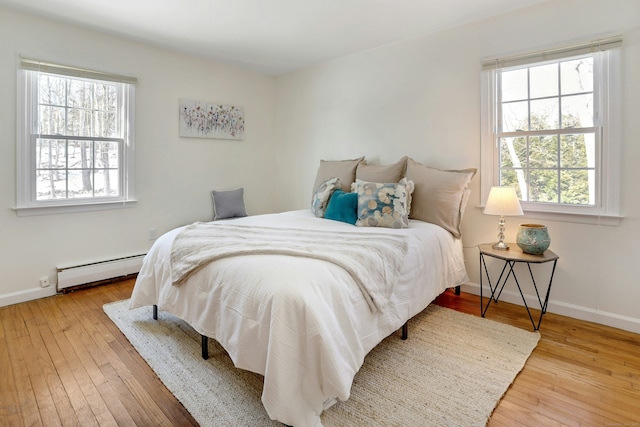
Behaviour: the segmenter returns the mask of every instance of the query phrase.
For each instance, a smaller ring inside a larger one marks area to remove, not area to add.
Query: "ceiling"
[[[270,75],[283,74],[315,63],[462,25],[537,4],[548,0],[0,0],[2,6],[43,16],[185,53],[250,69]]]

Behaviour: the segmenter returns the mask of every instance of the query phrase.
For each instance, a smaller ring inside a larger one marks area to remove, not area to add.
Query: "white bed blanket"
[[[461,241],[437,225],[411,220],[408,229],[396,230],[360,227],[316,217],[308,210],[253,216],[224,222],[224,224],[331,231],[335,232],[405,236],[408,240],[408,248],[385,310],[372,311],[351,274],[336,264],[319,259],[278,254],[262,254],[228,257],[206,264],[179,286],[172,286],[171,249],[174,241],[184,227],[167,232],[156,241],[146,256],[131,297],[131,308],[157,304],[159,309],[184,319],[199,333],[217,340],[225,348],[236,367],[264,375],[262,403],[271,418],[296,427],[320,426],[324,403],[332,399],[348,400],[354,376],[361,366],[367,353],[387,336],[400,328],[405,321],[421,311],[446,288],[468,281],[463,261]]]
[[[235,256],[275,254],[314,258],[334,263],[347,271],[358,285],[372,311],[384,310],[397,280],[408,246],[408,237],[403,235],[376,233],[364,233],[340,231],[251,226],[216,222],[204,223],[199,222],[186,227],[176,237],[173,243],[171,258],[172,283],[179,286],[191,275],[209,263],[223,258]]]

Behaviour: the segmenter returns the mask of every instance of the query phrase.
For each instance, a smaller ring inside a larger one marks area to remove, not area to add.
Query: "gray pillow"
[[[365,162],[359,163],[356,170],[356,178],[365,181],[377,183],[398,183],[404,176],[408,157],[404,156],[397,162],[391,165],[369,165]]]
[[[429,167],[408,158],[407,163],[406,178],[414,182],[415,188],[413,192],[409,218],[415,219],[439,225],[459,239],[461,235],[460,225],[469,195],[467,191],[469,183],[476,173],[476,168],[457,170],[442,170]]]
[[[243,188],[239,188],[234,190],[221,190],[223,191],[215,190],[211,191],[213,206],[213,221],[227,218],[242,217],[247,216],[243,197]]]
[[[351,184],[355,181],[356,169],[359,163],[364,160],[364,156],[355,159],[334,161],[321,160],[316,176],[311,195],[314,196],[319,186],[328,179],[334,177],[339,178],[341,186],[340,189],[346,192],[350,192]]]

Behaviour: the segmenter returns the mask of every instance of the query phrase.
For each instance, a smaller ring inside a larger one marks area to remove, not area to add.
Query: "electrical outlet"
[[[40,284],[42,288],[45,288],[49,286],[50,285],[49,280],[50,279],[46,276],[43,276],[40,280]]]
[[[157,231],[155,228],[152,228],[148,229],[148,237],[149,241],[153,241],[157,239]]]

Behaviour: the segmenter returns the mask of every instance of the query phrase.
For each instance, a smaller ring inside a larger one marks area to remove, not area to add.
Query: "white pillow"
[[[313,213],[316,217],[323,218],[331,196],[336,189],[340,189],[340,178],[332,177],[322,182],[318,187],[313,197],[311,205],[311,209]]]

